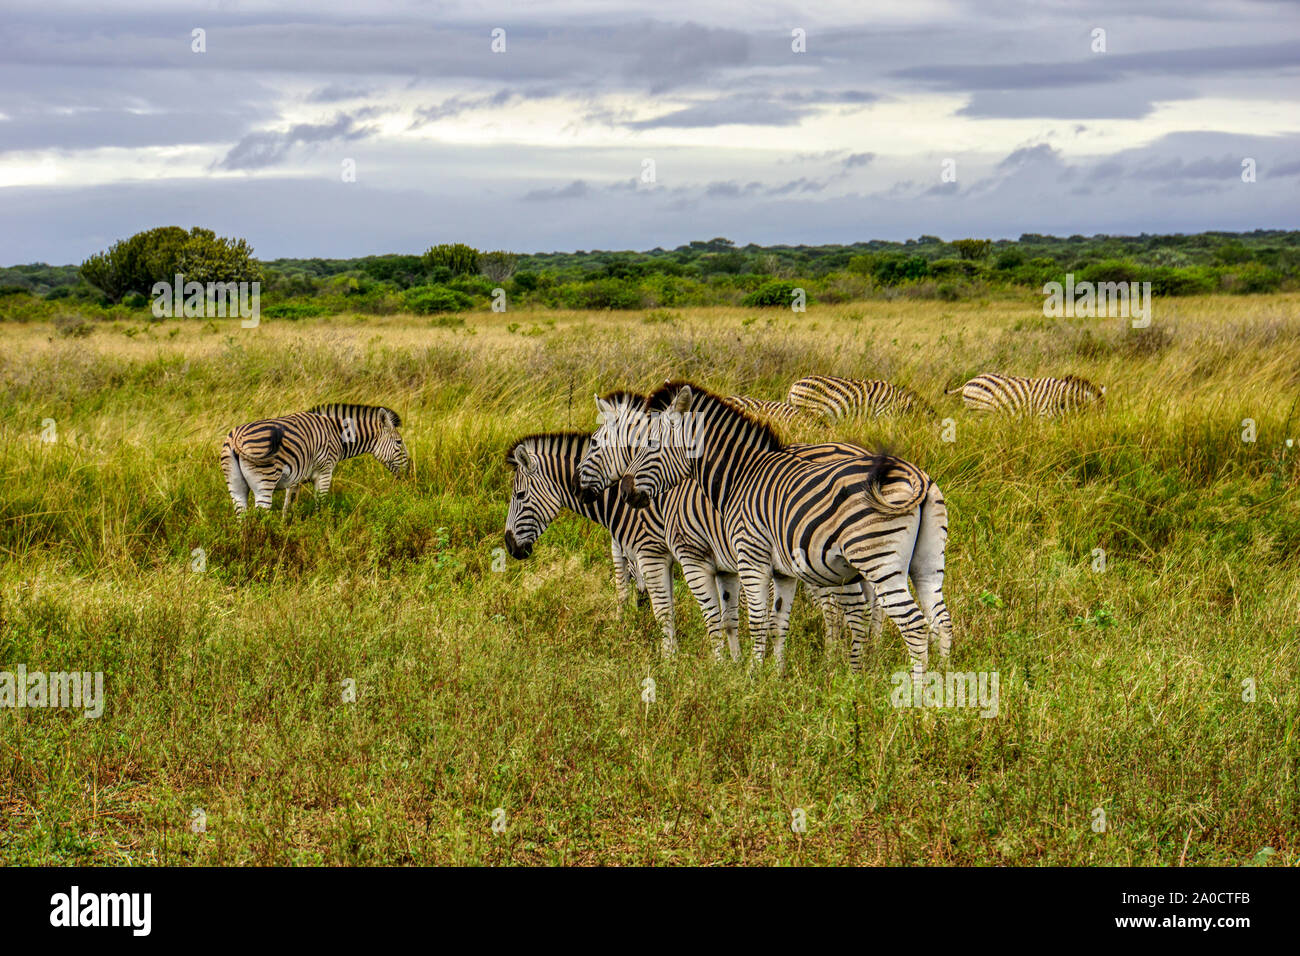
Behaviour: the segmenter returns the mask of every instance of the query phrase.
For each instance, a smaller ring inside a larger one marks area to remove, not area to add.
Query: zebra
[[[814,423],[813,417],[805,410],[784,402],[769,401],[750,398],[746,396],[732,395],[725,399],[729,404],[749,412],[762,420],[788,427],[795,426],[806,426]]]
[[[1082,378],[1072,375],[1061,378],[1029,378],[992,373],[984,373],[945,393],[950,395],[961,393],[966,407],[981,411],[1001,411],[1016,415],[1025,414],[1051,417],[1091,406],[1103,407],[1106,386],[1099,387]]]
[[[591,435],[580,432],[559,432],[524,436],[507,449],[506,460],[514,472],[504,538],[507,551],[516,559],[528,558],[535,543],[562,508],[601,524],[611,532],[611,548],[620,603],[626,603],[629,579],[636,579],[644,588],[662,632],[661,653],[670,658],[677,650],[672,571],[674,559],[682,566],[686,583],[701,607],[717,659],[721,657],[723,643],[729,645],[733,659],[740,657],[738,629],[739,584],[734,575],[718,568],[707,538],[695,532],[695,525],[668,527],[662,514],[666,509],[681,513],[692,511],[691,498],[703,501],[699,488],[684,484],[657,504],[663,506],[637,510],[624,503],[613,486],[594,491],[578,486],[579,467],[590,446]]]
[[[620,390],[595,398],[601,423],[593,437],[579,469],[579,483],[588,492],[601,491],[616,482],[635,452],[649,438],[644,396]],[[693,481],[683,481],[650,504],[657,509],[670,533],[675,532],[705,539],[714,559],[715,587],[720,594],[736,594],[738,560],[730,539],[717,511]],[[809,586],[810,595],[821,611],[826,624],[826,652],[831,652],[840,621],[855,640],[860,650],[863,621],[870,614],[872,640],[878,637],[883,627],[883,609],[874,599],[874,592],[863,578],[830,586]],[[812,462],[869,455],[863,447],[837,441],[813,445],[802,444],[787,446],[791,453]],[[738,628],[738,602],[728,605],[727,634],[736,658],[739,646],[731,641]],[[682,497],[681,489],[692,489],[692,493]]]
[[[788,396],[789,404],[834,420],[859,415],[878,417],[889,414],[918,412],[932,418],[936,416],[933,408],[912,390],[883,380],[860,380],[821,375],[812,375],[800,379],[791,386]]]
[[[813,464],[783,450],[773,429],[726,404],[722,398],[688,382],[670,382],[646,399],[645,412],[657,417],[659,435],[642,446],[619,480],[620,492],[629,503],[640,507],[687,478],[697,481],[722,515],[739,559],[739,573],[755,642],[754,661],[763,659],[769,632],[774,636],[774,660],[781,669],[792,594],[796,580],[821,587],[842,584],[860,575],[872,585],[877,599],[901,632],[911,657],[914,689],[918,689],[927,666],[930,640],[937,639],[944,660],[951,654],[952,625],[942,592],[947,531],[946,505],[936,485],[917,469],[906,478],[906,490],[887,490],[886,480],[897,467],[909,472],[906,463],[886,455]],[[860,640],[856,634],[850,664],[860,671]],[[917,593],[914,600],[906,585],[909,573]],[[768,615],[769,587],[775,595]]]
[[[228,433],[221,449],[222,468],[237,515],[247,511],[249,491],[253,492],[255,508],[270,509],[275,488],[286,488],[282,512],[286,517],[302,482],[312,481],[318,500],[329,493],[334,469],[339,461],[369,452],[399,478],[409,466],[409,456],[398,429],[402,421],[396,412],[384,407],[347,404],[327,404],[286,416],[255,421],[234,428]]]

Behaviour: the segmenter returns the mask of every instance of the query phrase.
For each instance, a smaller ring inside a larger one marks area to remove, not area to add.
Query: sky
[[[98,3],[4,0],[0,26],[0,264],[76,262],[143,228],[199,225],[249,240],[259,258],[418,253],[440,241],[521,252],[667,248],[722,235],[740,244],[824,244],[937,235],[942,238],[1300,228],[1300,6],[1293,0],[1035,0],[773,3],[547,0],[510,4],[376,0],[350,5],[315,2]]]

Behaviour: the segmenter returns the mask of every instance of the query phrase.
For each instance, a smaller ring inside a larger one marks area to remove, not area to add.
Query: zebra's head
[[[409,453],[399,431],[400,419],[395,412],[382,408],[382,423],[371,454],[396,476],[401,477],[406,473],[410,463]]]
[[[638,448],[645,418],[644,407],[646,397],[623,391],[615,391],[603,397],[596,396],[599,424],[579,465],[578,475],[580,488],[587,494],[598,493],[617,481]]]
[[[689,384],[670,389],[666,387],[647,400],[643,436],[635,455],[623,470],[619,488],[621,498],[635,508],[645,508],[650,501],[691,476],[694,458],[698,455],[698,439],[691,411],[695,396]]]
[[[528,437],[516,443],[507,453],[507,462],[513,469],[512,491],[507,517],[504,538],[506,549],[513,558],[522,559],[529,557],[536,541],[563,506],[555,484],[544,472],[541,460]]]
[[[1088,406],[1104,407],[1106,386],[1098,386],[1091,382],[1078,376],[1068,375],[1065,379],[1071,386],[1079,405]]]

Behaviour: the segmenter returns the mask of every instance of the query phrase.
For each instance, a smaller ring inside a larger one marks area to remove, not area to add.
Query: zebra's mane
[[[573,441],[580,450],[591,438],[590,433],[577,431],[564,431],[560,432],[539,433],[523,436],[510,445],[505,454],[506,463],[513,469],[518,467],[514,457],[517,449],[526,443],[552,445],[557,442],[566,444]]]
[[[617,389],[599,397],[603,401],[613,404],[634,404],[643,405],[646,399],[644,394],[634,392],[624,389]]]
[[[683,387],[690,387],[692,394],[692,411],[699,409],[699,399],[703,399],[720,409],[722,415],[729,415],[740,419],[748,424],[764,441],[769,450],[781,450],[785,443],[774,428],[748,411],[729,404],[723,397],[690,381],[669,381],[646,398],[645,408],[646,412],[659,412],[669,408],[678,391]]]
[[[1062,381],[1077,384],[1088,388],[1097,391],[1098,387],[1092,382],[1079,376],[1073,374],[1069,374],[1063,377]]]
[[[307,410],[311,413],[323,415],[327,417],[344,416],[362,417],[371,415],[386,416],[392,428],[401,427],[401,417],[393,410],[383,406],[376,406],[348,403],[322,403]]]

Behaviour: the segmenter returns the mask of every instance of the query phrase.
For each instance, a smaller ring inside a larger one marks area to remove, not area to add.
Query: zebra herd
[[[943,594],[948,514],[941,490],[923,470],[898,457],[846,442],[787,443],[770,425],[899,413],[936,414],[917,393],[895,384],[816,375],[795,381],[785,403],[718,395],[690,382],[670,382],[648,396],[620,390],[596,399],[600,424],[595,432],[536,433],[517,440],[505,454],[514,476],[504,538],[507,552],[525,559],[550,522],[566,508],[609,529],[617,594],[626,603],[635,589],[646,594],[662,633],[661,652],[670,657],[677,649],[672,570],[675,562],[700,606],[715,658],[741,658],[739,610],[745,606],[755,662],[765,659],[770,642],[777,669],[782,667],[795,587],[803,583],[825,619],[828,649],[846,631],[850,639],[850,666],[858,671],[865,640],[878,637],[888,616],[901,632],[918,682],[927,668],[932,642],[945,660],[951,652],[952,625]],[[250,491],[256,508],[271,509],[274,490],[283,488],[285,516],[302,484],[311,481],[318,499],[328,493],[338,461],[369,453],[400,477],[411,465],[396,411],[382,406],[326,403],[302,412],[236,426],[220,449],[222,467],[237,514],[246,512]],[[1031,379],[983,373],[955,390],[970,408],[1049,417],[1101,403],[1105,390],[1079,378]]]
[[[935,410],[911,389],[882,380],[861,380],[814,374],[798,380],[790,387],[786,402],[767,401],[731,395],[725,400],[770,422],[788,426],[811,424],[816,421],[901,414],[919,414],[931,418],[937,417]],[[1027,378],[996,373],[983,373],[944,394],[962,394],[965,405],[972,410],[1051,417],[1103,404],[1105,389],[1072,374],[1061,378]]]
[[[608,528],[619,602],[628,602],[634,586],[646,593],[662,632],[661,652],[669,657],[677,651],[671,568],[676,561],[702,612],[715,659],[740,659],[739,609],[745,605],[755,662],[765,659],[770,642],[776,667],[781,668],[795,587],[802,583],[823,613],[830,648],[841,631],[849,632],[851,669],[860,670],[864,641],[878,638],[887,615],[904,637],[916,682],[926,671],[932,642],[945,660],[951,652],[952,624],[943,596],[948,512],[940,489],[924,471],[909,462],[850,443],[788,444],[770,427],[862,415],[906,413],[936,414],[914,391],[886,382],[811,376],[793,383],[786,403],[719,395],[690,382],[670,382],[649,396],[621,390],[595,398],[600,425],[595,432],[540,433],[519,438],[505,453],[514,474],[504,542],[513,558],[526,558],[549,523],[566,508]],[[958,388],[969,408],[1051,416],[1100,403],[1105,390],[1077,377],[1033,380],[985,373]]]

